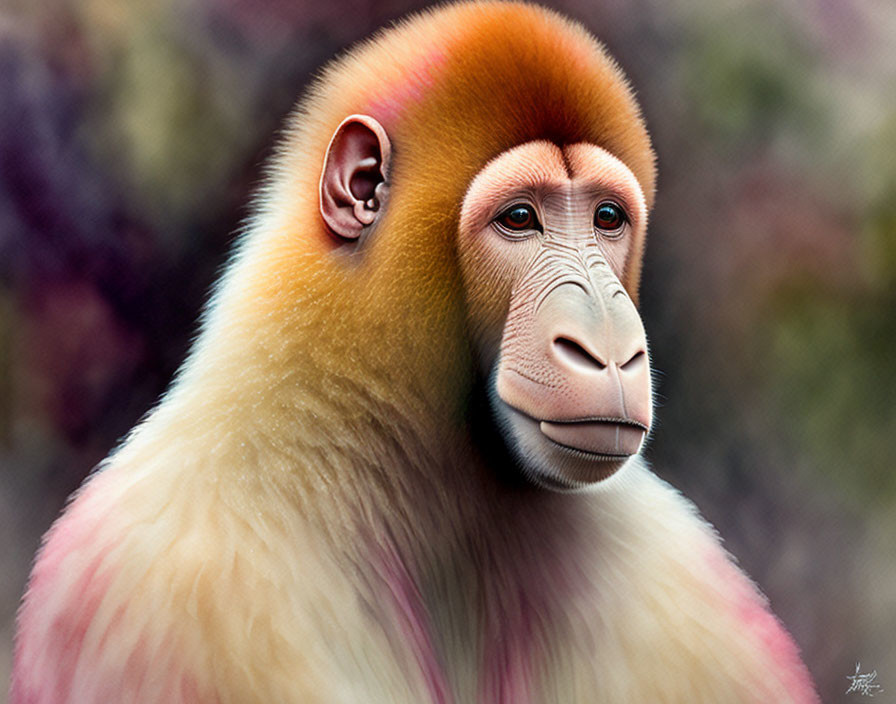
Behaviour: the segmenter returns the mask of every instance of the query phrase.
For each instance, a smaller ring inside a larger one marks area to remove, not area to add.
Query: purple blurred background
[[[896,158],[896,5],[890,0],[569,0],[549,4],[580,20],[604,40],[632,79],[643,105],[659,158],[659,193],[649,236],[641,302],[659,378],[658,424],[648,454],[657,472],[694,499],[794,634],[827,702],[859,702],[860,694],[845,694],[857,662],[876,672],[886,701],[896,689]],[[304,0],[2,0],[0,21],[0,692],[9,675],[14,614],[38,543],[72,490],[160,395],[183,358],[205,295],[223,263],[281,121],[319,65],[374,29],[424,5],[410,0],[323,2]]]

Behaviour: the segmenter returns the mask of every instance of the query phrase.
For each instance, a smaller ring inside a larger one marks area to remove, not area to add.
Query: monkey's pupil
[[[621,226],[623,220],[621,212],[617,207],[611,204],[604,204],[599,207],[596,214],[596,223],[599,228],[613,230]]]
[[[506,224],[512,227],[519,228],[524,228],[531,224],[532,216],[530,209],[523,207],[518,207],[511,210],[506,214],[505,219]]]

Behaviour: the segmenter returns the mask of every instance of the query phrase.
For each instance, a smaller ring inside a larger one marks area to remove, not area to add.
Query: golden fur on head
[[[455,249],[458,218],[464,193],[477,172],[491,159],[510,147],[541,138],[563,145],[588,141],[607,149],[630,167],[651,204],[655,179],[654,156],[638,106],[621,71],[596,40],[580,26],[544,8],[521,3],[471,2],[426,11],[377,35],[325,69],[290,121],[240,260],[253,260],[252,273],[230,288],[237,297],[226,316],[232,324],[235,309],[251,305],[248,319],[256,329],[259,320],[277,321],[279,328],[256,332],[255,338],[296,343],[283,357],[294,380],[296,358],[313,357],[303,368],[318,376],[327,374],[329,349],[351,347],[350,355],[359,361],[359,383],[369,384],[372,377],[391,384],[423,379],[419,390],[429,408],[440,406],[449,413],[466,394],[462,368],[468,365],[466,315]],[[393,147],[389,202],[377,223],[355,253],[353,244],[339,252],[318,211],[318,181],[329,140],[345,116],[358,113],[372,116],[385,127]],[[644,237],[632,245],[624,286],[636,301]],[[488,292],[499,310],[506,291]],[[301,331],[313,329],[314,343]],[[395,369],[403,370],[403,379],[394,380]]]

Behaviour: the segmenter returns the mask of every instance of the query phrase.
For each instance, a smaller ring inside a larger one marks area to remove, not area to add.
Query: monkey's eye
[[[534,210],[531,206],[524,204],[520,204],[512,206],[500,214],[495,221],[502,229],[512,235],[518,235],[527,231],[536,230],[541,230],[541,226]]]
[[[618,235],[620,231],[626,222],[626,215],[620,206],[611,201],[607,201],[600,204],[595,211],[594,220],[595,227],[603,232],[613,236]]]

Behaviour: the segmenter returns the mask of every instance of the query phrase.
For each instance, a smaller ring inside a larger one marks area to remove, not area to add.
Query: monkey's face
[[[489,375],[492,408],[505,441],[527,474],[543,485],[559,489],[580,488],[609,477],[639,450],[652,423],[650,377],[645,331],[631,297],[622,284],[646,224],[645,198],[635,176],[621,161],[595,145],[584,143],[561,147],[547,141],[528,142],[505,152],[486,165],[473,180],[463,202],[459,232],[459,254],[469,305],[471,324],[481,363]]]

